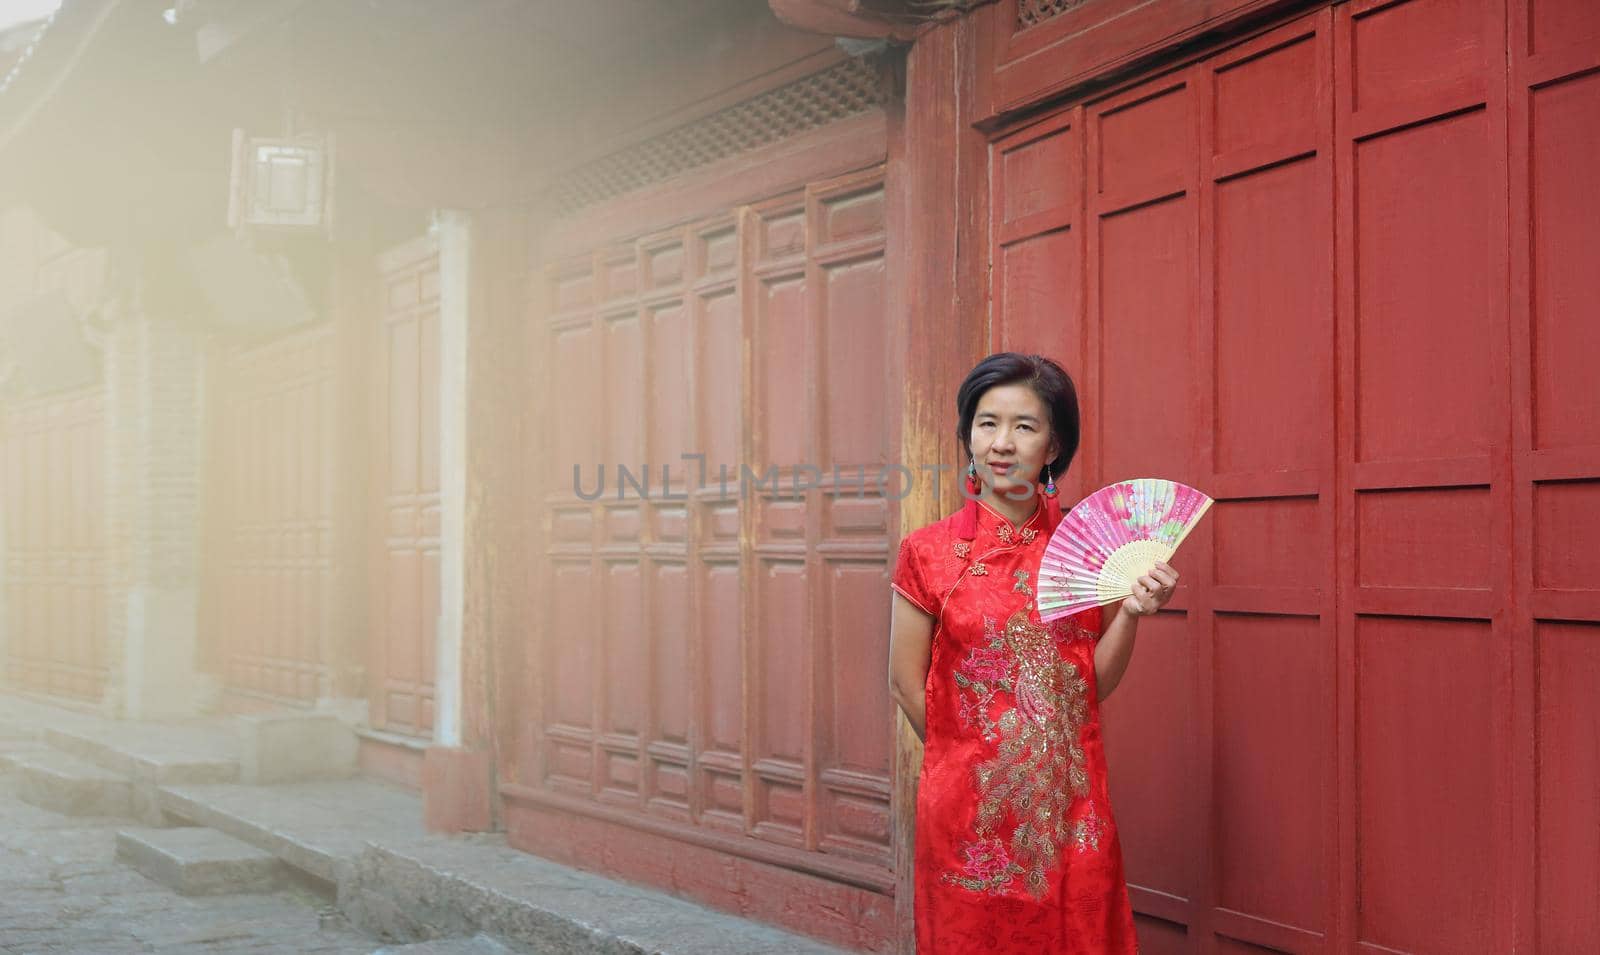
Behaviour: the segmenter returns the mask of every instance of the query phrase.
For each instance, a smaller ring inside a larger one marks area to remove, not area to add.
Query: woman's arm
[[[1094,662],[1098,701],[1106,699],[1121,680],[1131,660],[1134,648],[1139,616],[1119,605],[1111,623],[1100,638],[1094,649]]]
[[[1106,699],[1121,681],[1131,660],[1139,617],[1154,614],[1170,600],[1178,581],[1178,573],[1166,563],[1158,561],[1150,574],[1140,577],[1134,587],[1134,593],[1121,603],[1115,616],[1095,646],[1094,661],[1098,701]]]
[[[903,712],[919,739],[925,740],[925,687],[930,660],[934,618],[917,607],[899,593],[894,593],[889,658],[889,685],[892,698]]]

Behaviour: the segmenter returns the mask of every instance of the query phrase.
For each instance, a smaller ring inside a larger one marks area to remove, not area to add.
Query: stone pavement
[[[419,795],[334,768],[333,777],[255,786],[242,782],[252,758],[235,736],[255,731],[218,716],[181,725],[116,721],[0,694],[0,953],[249,952],[349,952],[413,955],[843,955],[837,948],[662,894],[569,868],[511,849],[498,833],[448,837],[424,833]],[[116,856],[119,831],[127,858],[162,880],[221,894],[186,897],[156,882]],[[242,874],[263,864],[280,870],[277,892],[246,891],[261,884]],[[74,811],[118,812],[116,819],[66,814]],[[186,835],[171,826],[206,827]]]
[[[348,925],[335,911],[332,901],[295,885],[269,893],[188,898],[151,880],[115,859],[116,832],[130,825],[127,819],[66,816],[19,801],[14,774],[0,776],[0,953],[82,953],[86,955],[120,955],[124,953],[346,953],[367,955],[383,944]]]

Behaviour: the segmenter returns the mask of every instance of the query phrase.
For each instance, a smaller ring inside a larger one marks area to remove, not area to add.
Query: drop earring
[[[966,476],[966,486],[969,494],[974,495],[978,494],[978,484],[976,475],[975,460],[969,460]]]
[[[1045,468],[1046,482],[1044,492],[1047,496],[1054,497],[1057,495],[1057,489],[1054,483],[1048,463]]]

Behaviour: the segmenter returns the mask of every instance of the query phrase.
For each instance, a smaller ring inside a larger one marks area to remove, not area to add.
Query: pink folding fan
[[[1063,517],[1046,546],[1037,577],[1036,600],[1041,619],[1046,622],[1065,617],[1091,607],[1110,604],[1130,596],[1134,582],[1158,561],[1167,561],[1212,504],[1212,499],[1194,488],[1169,480],[1142,478],[1115,483],[1084,498]]]

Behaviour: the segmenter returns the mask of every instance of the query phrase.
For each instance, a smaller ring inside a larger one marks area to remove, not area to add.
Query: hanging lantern
[[[257,228],[332,232],[332,135],[283,138],[248,137],[240,128],[233,133],[233,161],[230,187],[229,226],[234,229]]]

